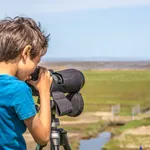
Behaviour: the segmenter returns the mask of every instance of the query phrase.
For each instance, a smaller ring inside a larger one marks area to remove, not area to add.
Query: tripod
[[[67,131],[66,131],[62,128],[58,128],[56,127],[60,125],[59,120],[59,119],[55,117],[56,115],[54,111],[52,111],[52,115],[50,116],[52,116],[51,131],[50,146],[51,146],[50,150],[59,150],[59,147],[62,146],[63,146],[64,150],[71,150],[71,148],[68,141],[67,135]],[[41,150],[47,145],[41,146],[42,145],[37,145],[36,150]]]

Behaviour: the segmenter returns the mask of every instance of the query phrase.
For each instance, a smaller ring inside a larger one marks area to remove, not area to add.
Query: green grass
[[[111,106],[116,104],[120,104],[122,108],[124,114],[124,112],[129,112],[125,114],[131,114],[131,107],[139,103],[142,109],[149,107],[150,107],[150,71],[84,71],[85,79],[86,80],[85,85],[81,91],[84,99],[85,104],[85,108],[84,111],[106,111],[111,110]]]
[[[150,118],[146,118],[141,120],[136,120],[129,122],[125,125],[120,127],[120,130],[123,132],[125,130],[133,128],[136,128],[140,126],[149,126],[150,124]]]
[[[149,126],[150,124],[150,118],[143,118],[145,119],[138,120],[134,120],[129,122],[124,125],[119,127],[120,128],[116,128],[111,132],[115,135],[119,135],[126,130],[139,127],[142,126]]]

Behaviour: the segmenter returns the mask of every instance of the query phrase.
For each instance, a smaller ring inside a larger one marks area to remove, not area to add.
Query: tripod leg
[[[60,144],[60,135],[59,130],[52,130],[51,137],[51,141],[50,139],[51,143],[51,150],[59,150]]]
[[[59,146],[53,146],[52,145],[51,150],[59,150]]]
[[[61,144],[64,148],[66,150],[71,150],[71,147],[70,147],[67,135],[67,131],[66,131],[62,129],[61,130]]]

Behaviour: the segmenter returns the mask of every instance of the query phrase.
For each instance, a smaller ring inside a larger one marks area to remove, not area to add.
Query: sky
[[[44,57],[45,60],[69,59],[92,60],[106,59],[115,60],[121,60],[125,59],[132,60],[150,60],[150,0],[82,0],[28,0],[24,1],[16,0],[11,1],[9,0],[0,0],[0,19],[7,17],[14,17],[18,15],[27,17],[31,17],[41,24],[46,33],[51,35],[49,45],[48,51]]]

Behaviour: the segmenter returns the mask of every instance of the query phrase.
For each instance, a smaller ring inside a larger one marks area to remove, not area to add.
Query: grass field
[[[106,111],[110,110],[112,105],[116,104],[120,104],[121,106],[121,110],[122,114],[126,114],[131,113],[131,107],[137,104],[140,104],[142,110],[148,108],[150,105],[150,71],[148,70],[137,70],[133,71],[129,70],[123,71],[116,70],[114,71],[84,71],[85,78],[86,80],[85,85],[81,92],[84,98],[85,106],[85,111]]]

